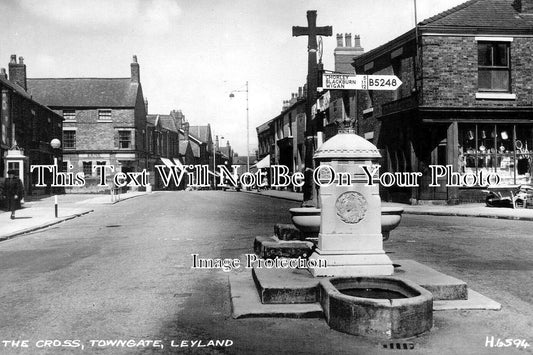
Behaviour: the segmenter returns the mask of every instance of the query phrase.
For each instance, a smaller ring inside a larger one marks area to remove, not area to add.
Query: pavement
[[[94,211],[95,206],[115,204],[121,201],[140,196],[145,195],[147,192],[126,192],[128,193],[111,196],[111,195],[80,194],[69,194],[57,195],[58,215],[55,217],[55,202],[56,196],[51,195],[35,196],[30,196],[26,198],[26,202],[22,205],[22,209],[16,211],[14,220],[10,219],[10,212],[0,210],[0,241],[8,240],[16,236],[28,233],[60,223],[70,219],[78,217]]]
[[[442,216],[477,217],[484,218],[495,218],[517,220],[533,221],[533,208],[508,208],[488,207],[483,203],[469,203],[454,205],[423,204],[413,205],[399,203],[383,202],[381,206],[399,207],[403,208],[405,214],[429,215]],[[278,190],[246,191],[243,192],[256,194],[294,201],[303,201],[303,194],[290,191]]]

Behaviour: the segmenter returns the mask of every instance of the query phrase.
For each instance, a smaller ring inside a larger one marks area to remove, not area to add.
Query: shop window
[[[478,42],[478,87],[479,91],[510,92],[510,46],[508,42]]]
[[[501,180],[501,184],[516,184],[531,183],[531,174],[533,150],[530,150],[533,145],[533,125],[528,125],[473,124],[459,126],[459,168],[462,173],[492,172],[497,173]]]

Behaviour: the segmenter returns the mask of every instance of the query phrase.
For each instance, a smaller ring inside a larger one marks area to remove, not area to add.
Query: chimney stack
[[[182,129],[183,125],[184,117],[181,111],[182,110],[172,110],[170,114],[173,118],[178,129]]]
[[[23,57],[19,57],[19,64],[16,60],[16,55],[11,55],[11,60],[8,66],[9,74],[9,79],[12,83],[16,83],[26,91],[27,89],[26,67]]]
[[[354,35],[354,42],[352,46],[352,33],[345,33],[345,47],[339,46],[334,50],[335,66],[335,71],[342,73],[350,74],[354,73],[354,70],[351,64],[352,64],[354,58],[364,53],[364,49],[361,47],[359,35]],[[337,35],[338,39],[342,42],[342,34]]]
[[[133,55],[133,60],[131,64],[131,82],[134,83],[140,83],[140,67],[137,61],[137,56],[135,55]]]
[[[189,123],[187,122],[183,122],[184,137],[185,140],[189,140]]]
[[[303,96],[303,89],[304,88],[300,87],[298,89],[298,98],[302,98]]]

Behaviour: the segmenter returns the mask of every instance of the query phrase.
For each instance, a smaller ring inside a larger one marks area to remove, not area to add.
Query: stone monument
[[[314,268],[309,271],[315,276],[361,276],[392,275],[394,271],[393,264],[383,249],[383,240],[381,232],[381,203],[378,176],[373,176],[371,182],[363,167],[372,172],[381,156],[376,146],[348,129],[344,129],[319,147],[314,156],[316,164],[315,177],[320,186],[319,197],[321,208],[320,230],[317,247],[309,259],[324,259],[328,266],[324,268]]]

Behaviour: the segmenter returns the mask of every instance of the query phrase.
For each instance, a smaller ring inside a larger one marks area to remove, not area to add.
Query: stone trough
[[[350,334],[385,339],[408,338],[430,330],[433,322],[433,297],[430,292],[409,281],[393,277],[377,277],[333,278],[320,281],[320,300],[328,325],[333,329]]]

